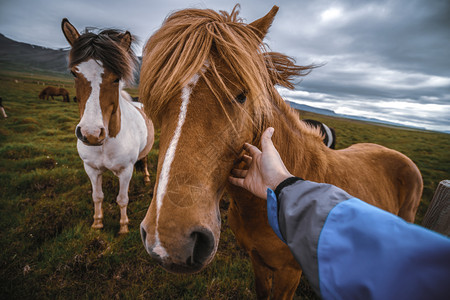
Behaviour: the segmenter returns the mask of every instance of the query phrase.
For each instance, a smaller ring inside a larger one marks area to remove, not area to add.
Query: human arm
[[[449,297],[450,287],[447,282],[450,277],[450,240],[443,236],[404,221],[398,217],[365,203],[333,185],[313,182],[291,177],[287,174],[275,189],[262,179],[267,175],[260,174],[265,159],[270,157],[264,155],[266,149],[276,150],[270,139],[261,142],[263,150],[259,160],[245,160],[250,164],[248,172],[233,172],[233,177],[238,177],[239,181],[230,181],[248,190],[261,198],[261,187],[267,186],[267,201],[269,222],[277,235],[286,243],[304,271],[315,291],[324,298],[351,299],[439,299]],[[281,159],[272,161],[277,164],[282,163]],[[275,170],[282,170],[280,165]],[[258,167],[251,165],[259,163]]]
[[[277,203],[278,219],[271,223],[278,223],[280,232],[294,256],[301,266],[314,290],[325,299],[447,299],[450,292],[448,281],[450,277],[450,239],[441,235],[405,221],[399,217],[377,208],[349,195],[344,191],[332,185],[299,180],[293,184],[283,187],[279,193]]]

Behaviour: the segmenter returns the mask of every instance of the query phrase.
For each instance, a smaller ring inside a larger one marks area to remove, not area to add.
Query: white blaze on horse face
[[[77,66],[77,70],[85,77],[87,81],[91,83],[91,93],[85,105],[83,115],[78,126],[82,129],[83,133],[88,134],[94,135],[99,129],[104,127],[103,121],[103,117],[101,108],[100,103],[100,86],[102,82],[102,74],[104,73],[104,69],[101,62],[92,59],[81,63]]]
[[[156,213],[155,246],[152,251],[157,254],[162,258],[169,256],[161,244],[159,239],[158,228],[159,217],[163,199],[165,195],[169,178],[171,165],[175,156],[178,141],[181,134],[181,130],[186,118],[187,108],[193,88],[194,88],[199,78],[197,73],[183,89],[181,97],[182,101],[178,118],[178,122],[171,141],[167,150],[165,156],[159,179],[159,181],[156,196]]]

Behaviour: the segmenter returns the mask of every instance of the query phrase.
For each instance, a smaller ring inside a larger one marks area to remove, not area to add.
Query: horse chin
[[[176,274],[194,274],[200,272],[207,264],[196,263],[187,265],[182,265],[170,263],[165,264],[164,262],[159,262],[159,264],[162,268],[171,273]]]
[[[174,263],[169,259],[157,259],[158,263],[162,268],[171,273],[178,274],[193,274],[197,273],[201,271],[207,266],[209,265],[215,256],[216,252],[217,251],[214,251],[209,258],[201,262],[188,260],[184,264]]]
[[[104,142],[105,141],[101,141],[97,143],[90,143],[86,141],[82,141],[84,145],[89,146],[102,146]]]

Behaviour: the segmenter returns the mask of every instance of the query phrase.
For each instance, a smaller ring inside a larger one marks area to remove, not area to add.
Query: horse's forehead
[[[104,70],[102,62],[92,59],[89,60],[84,62],[83,62],[76,66],[77,71],[83,75],[86,79],[88,81],[92,83],[101,83],[102,79],[102,75],[104,72]]]

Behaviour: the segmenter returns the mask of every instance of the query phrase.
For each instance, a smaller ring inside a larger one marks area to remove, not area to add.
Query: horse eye
[[[73,77],[77,78],[77,74],[73,71],[71,71],[71,73],[73,76]]]
[[[244,92],[240,94],[234,99],[238,102],[242,104],[246,101],[247,97],[246,99],[246,92]]]
[[[116,78],[118,79],[114,80],[114,83],[119,83],[120,82],[120,78]]]

